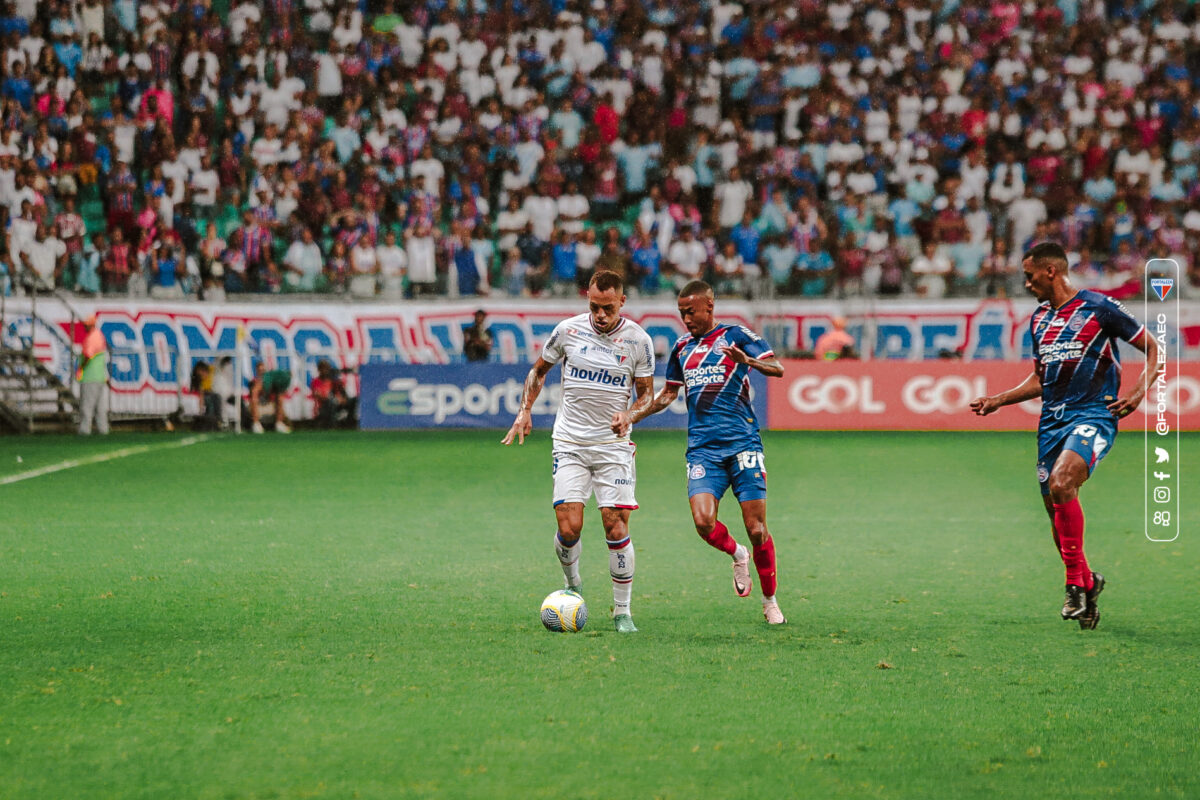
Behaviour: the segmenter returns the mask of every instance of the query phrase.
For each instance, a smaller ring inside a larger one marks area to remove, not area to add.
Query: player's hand
[[[502,443],[507,446],[511,444],[515,439],[517,443],[523,445],[524,438],[531,433],[532,429],[531,413],[523,408],[518,413],[506,436],[502,439]]]
[[[628,435],[632,427],[632,421],[628,411],[615,412],[612,416],[611,425],[612,432],[619,437],[623,437]]]
[[[979,416],[986,416],[1000,408],[1001,404],[996,396],[986,396],[977,398],[968,405],[974,413]]]
[[[1138,408],[1144,396],[1144,392],[1141,387],[1137,387],[1124,396],[1109,404],[1107,407],[1114,417],[1121,418],[1127,416]]]
[[[735,345],[726,345],[721,351],[723,355],[727,357],[732,361],[738,364],[749,364],[749,358],[745,352]]]

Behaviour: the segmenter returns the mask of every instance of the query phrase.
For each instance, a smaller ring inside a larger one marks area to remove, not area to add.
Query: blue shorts
[[[1041,491],[1044,496],[1049,494],[1049,479],[1058,458],[1065,451],[1073,451],[1080,455],[1087,465],[1089,474],[1110,450],[1118,432],[1116,420],[1105,411],[1083,415],[1072,415],[1069,419],[1044,421],[1039,425],[1037,475]]]
[[[706,493],[720,500],[731,485],[738,503],[766,498],[766,473],[762,449],[753,449],[726,456],[696,452],[688,454],[687,474],[688,478],[688,497]]]

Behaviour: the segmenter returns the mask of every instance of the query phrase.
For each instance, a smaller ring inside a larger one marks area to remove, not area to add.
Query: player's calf
[[[580,539],[577,535],[573,540],[564,536],[563,531],[556,531],[554,538],[554,549],[563,572],[567,588],[578,593],[582,594],[582,587],[579,566],[579,559],[581,550]]]

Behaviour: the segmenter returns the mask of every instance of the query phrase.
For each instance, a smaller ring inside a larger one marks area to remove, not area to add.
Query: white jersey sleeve
[[[541,358],[549,364],[557,364],[563,359],[564,353],[564,344],[565,336],[568,324],[572,320],[567,320],[558,324],[553,330],[550,336],[546,341],[543,346]]]
[[[655,359],[653,349],[653,343],[649,335],[639,326],[631,322],[627,324],[631,329],[629,333],[634,362],[634,374],[635,378],[653,377],[655,369]]]

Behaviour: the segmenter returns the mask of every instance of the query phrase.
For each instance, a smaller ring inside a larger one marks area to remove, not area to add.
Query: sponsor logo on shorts
[[[1037,468],[1037,476],[1039,483],[1044,483],[1048,481],[1049,477],[1049,471],[1045,464],[1039,464]]]
[[[689,464],[687,472],[688,478],[690,480],[698,480],[704,478],[706,475],[706,471],[703,465],[699,464]]]

